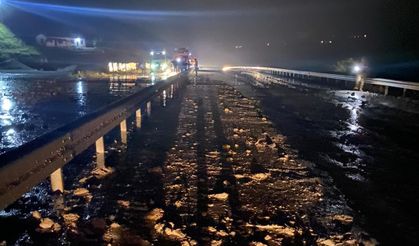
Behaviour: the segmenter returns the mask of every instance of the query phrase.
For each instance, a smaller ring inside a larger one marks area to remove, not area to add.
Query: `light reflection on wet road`
[[[0,92],[1,98],[0,103],[0,154],[28,142],[36,137],[74,120],[131,93],[134,88],[138,88],[147,85],[144,83],[111,83],[105,80],[88,82],[80,80],[70,81],[62,81],[43,79],[27,79],[8,77],[0,79]]]

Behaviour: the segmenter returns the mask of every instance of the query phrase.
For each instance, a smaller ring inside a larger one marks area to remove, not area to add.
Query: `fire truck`
[[[186,71],[190,68],[191,64],[191,54],[189,50],[185,48],[177,48],[179,49],[175,49],[174,54],[173,60],[172,62],[177,71]]]

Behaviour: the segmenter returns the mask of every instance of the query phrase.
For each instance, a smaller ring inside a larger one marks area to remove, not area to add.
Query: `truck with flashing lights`
[[[157,75],[165,73],[171,70],[171,66],[172,66],[169,59],[167,59],[167,55],[165,50],[160,50],[162,51],[151,51],[150,54],[150,61],[148,65],[149,67],[150,73]]]
[[[187,71],[190,67],[191,63],[190,62],[191,55],[190,51],[186,48],[177,48],[179,49],[175,49],[173,58],[172,62],[174,66],[177,71]]]

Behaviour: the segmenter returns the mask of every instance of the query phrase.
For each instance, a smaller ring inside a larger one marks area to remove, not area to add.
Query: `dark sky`
[[[216,64],[259,64],[292,67],[315,67],[320,64],[332,64],[338,59],[367,57],[372,64],[379,61],[383,64],[394,65],[404,62],[413,63],[418,60],[419,34],[419,1],[415,0],[234,0],[227,1],[213,0],[136,0],[66,1],[43,1],[33,0],[32,2],[62,5],[83,8],[77,9],[72,8],[28,5],[18,1],[2,0],[9,1],[4,18],[7,25],[20,36],[30,40],[39,33],[50,35],[82,35],[89,39],[100,39],[104,45],[123,48],[128,50],[188,47],[201,58],[201,63]],[[352,36],[365,34],[366,38],[355,38]],[[140,11],[134,13],[120,10]],[[243,46],[239,50],[234,46]],[[326,44],[321,44],[322,39]]]

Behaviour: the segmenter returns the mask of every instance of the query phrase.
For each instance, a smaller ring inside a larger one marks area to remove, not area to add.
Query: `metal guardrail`
[[[340,80],[345,81],[356,82],[356,76],[344,75],[326,73],[322,73],[307,71],[303,71],[286,69],[269,67],[263,67],[241,66],[232,66],[230,67],[224,67],[223,70],[226,71],[230,70],[247,71],[251,71],[270,72],[273,74],[287,74],[303,76],[329,79]],[[377,85],[382,86],[388,87],[399,88],[407,90],[412,90],[419,91],[419,82],[413,82],[393,80],[388,79],[376,78],[365,78],[365,84]]]
[[[419,82],[413,82],[401,81],[386,79],[377,78],[374,78],[370,79],[366,79],[365,83],[375,85],[387,86],[390,87],[399,88],[412,90],[419,91]]]
[[[71,123],[46,134],[13,150],[0,155],[0,210],[4,208],[19,198],[25,193],[45,179],[56,170],[62,167],[95,143],[100,138],[117,126],[132,114],[145,103],[151,100],[154,96],[158,95],[168,88],[179,79],[178,75],[165,81],[144,89],[86,116],[78,119]]]

